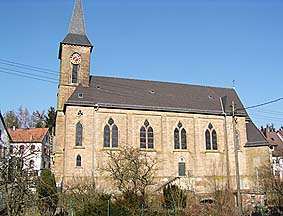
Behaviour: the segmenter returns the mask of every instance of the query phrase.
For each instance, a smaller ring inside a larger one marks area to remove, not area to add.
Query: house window
[[[13,154],[14,152],[14,148],[11,144],[9,148],[10,154]]]
[[[183,158],[182,157],[178,163],[178,172],[179,176],[185,176],[186,174],[185,162]]]
[[[1,144],[0,147],[0,158],[3,158],[3,148]]]
[[[82,160],[80,155],[77,155],[76,160],[76,165],[77,167],[81,167],[81,164]]]
[[[82,146],[82,138],[83,128],[81,123],[79,121],[76,125],[76,146]]]
[[[205,133],[206,146],[206,150],[217,150],[217,134],[211,123],[209,123],[208,128]]]
[[[117,148],[118,146],[118,128],[116,124],[115,124],[113,119],[111,118],[110,118],[104,128],[104,147],[108,147]]]
[[[35,145],[31,145],[31,151],[30,149],[31,153],[33,153],[35,152]]]
[[[21,145],[20,148],[20,154],[24,154],[25,147],[23,146],[25,145]]]
[[[180,121],[174,131],[174,149],[187,149],[187,140],[186,131],[183,127],[182,123]]]
[[[145,120],[144,124],[140,129],[140,148],[144,148],[153,149],[154,147],[154,133],[153,128],[152,128],[147,120]]]
[[[34,160],[30,160],[29,167],[30,169],[34,169]]]

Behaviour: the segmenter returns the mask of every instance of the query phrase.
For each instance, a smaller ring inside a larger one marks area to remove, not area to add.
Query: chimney
[[[14,127],[13,125],[13,131],[17,130],[16,129],[15,125]]]

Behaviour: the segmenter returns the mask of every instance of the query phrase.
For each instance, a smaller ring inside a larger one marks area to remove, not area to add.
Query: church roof
[[[154,81],[119,78],[94,76],[90,76],[90,86],[88,87],[78,86],[74,92],[64,105],[85,106],[91,106],[105,108],[111,108],[158,111],[192,113],[196,113],[212,115],[223,115],[223,107],[227,115],[231,115],[232,113],[231,106],[233,100],[236,106],[236,115],[246,117],[248,121],[246,125],[247,129],[247,135],[248,141],[245,146],[247,147],[264,146],[268,145],[268,143],[257,128],[250,120],[236,92],[233,88],[225,88],[205,86],[173,83]]]
[[[246,125],[247,136],[247,140],[248,140],[246,144],[245,143],[245,147],[251,147],[264,146],[268,146],[270,145],[268,141],[267,141],[263,135],[259,130],[254,124],[253,122],[249,121]]]
[[[75,0],[75,3],[68,32],[66,36],[63,40],[60,45],[59,58],[61,58],[61,48],[62,44],[78,45],[83,46],[87,46],[92,47],[92,45],[87,36],[85,27],[84,14],[82,4],[82,0]]]
[[[125,108],[130,109],[156,110],[161,111],[167,111],[212,114],[223,114],[220,98],[225,96],[227,97],[224,106],[226,113],[231,113],[231,108],[230,106],[233,100],[240,111],[236,114],[241,115],[247,115],[241,102],[235,90],[231,88],[224,88],[204,86],[183,84],[165,82],[141,80],[108,77],[90,76],[90,87],[86,87],[78,86],[77,88],[66,103],[68,105],[80,105],[93,106],[98,104],[101,107]],[[84,97],[77,97],[80,93]]]

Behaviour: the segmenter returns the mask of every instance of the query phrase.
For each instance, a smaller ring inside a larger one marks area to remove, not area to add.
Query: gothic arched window
[[[82,160],[80,155],[77,155],[76,160],[76,165],[77,167],[81,167]]]
[[[206,146],[206,150],[217,150],[217,134],[211,123],[209,123],[208,128],[205,133]]]
[[[82,140],[83,128],[81,123],[79,121],[76,125],[76,146],[82,146]]]
[[[117,148],[118,146],[118,128],[116,124],[114,124],[114,120],[111,118],[110,118],[104,128],[104,147],[108,147]]]
[[[154,147],[154,132],[152,127],[150,126],[148,121],[146,119],[144,123],[144,124],[140,129],[140,148],[144,148],[153,149]]]
[[[174,131],[174,149],[187,149],[187,138],[186,131],[183,127],[182,123],[180,121]]]

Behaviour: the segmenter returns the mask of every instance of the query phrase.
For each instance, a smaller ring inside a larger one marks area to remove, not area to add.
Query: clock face
[[[71,63],[74,64],[80,64],[81,62],[81,57],[79,53],[73,53],[70,58]]]

